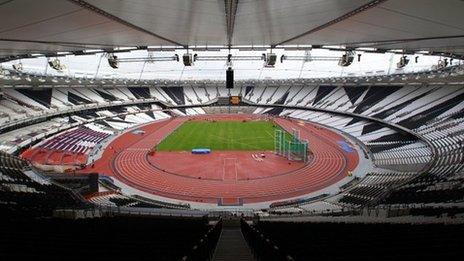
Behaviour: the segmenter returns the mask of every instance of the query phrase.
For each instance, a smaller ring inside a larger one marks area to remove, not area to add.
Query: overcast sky
[[[273,79],[308,78],[351,76],[362,76],[376,74],[384,74],[404,72],[415,72],[428,70],[437,63],[440,57],[419,55],[418,64],[414,60],[414,56],[409,56],[411,61],[403,70],[396,70],[396,64],[402,55],[384,54],[373,54],[358,52],[362,54],[360,63],[356,59],[350,67],[339,67],[336,61],[314,61],[310,62],[296,61],[289,61],[279,62],[282,54],[289,56],[304,56],[305,51],[287,51],[279,49],[272,51],[278,55],[278,60],[274,68],[264,68],[264,61],[234,61],[233,65],[236,80],[249,79]],[[100,61],[102,53],[97,55],[77,56],[72,55],[58,58],[68,67],[65,71],[60,73],[50,67],[46,68],[47,58],[24,59],[20,61],[23,65],[25,72],[33,71],[55,75],[92,78],[116,78],[120,77],[145,80],[150,79],[196,80],[210,79],[215,80],[225,80],[226,61],[198,61],[191,67],[184,66],[182,60],[178,62],[173,61],[165,62],[145,63],[141,62],[133,63],[121,63],[119,69],[114,69],[109,66],[106,57]],[[344,53],[319,49],[310,51],[313,57],[321,56],[339,57]],[[133,57],[148,57],[148,51],[135,51],[128,53],[118,53],[118,58]],[[228,50],[220,51],[195,52],[199,57],[220,55],[226,57]],[[232,50],[233,56],[262,56],[263,51],[248,52]],[[181,59],[185,51],[159,52],[153,53],[154,56],[173,56],[176,52]],[[6,68],[19,61],[1,64]],[[97,74],[97,69],[100,62],[100,67]]]

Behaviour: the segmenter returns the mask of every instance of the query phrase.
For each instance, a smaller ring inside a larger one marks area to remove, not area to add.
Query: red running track
[[[283,163],[281,172],[269,171],[269,175],[264,175],[262,171],[256,171],[251,164],[247,166],[245,175],[238,171],[237,162],[229,158],[240,159],[235,152],[220,152],[224,157],[229,159],[221,162],[217,168],[223,170],[217,174],[201,174],[201,168],[205,168],[205,161],[197,160],[197,164],[185,164],[183,160],[164,158],[162,166],[155,162],[158,152],[152,157],[148,154],[152,148],[189,118],[183,117],[156,122],[140,128],[145,131],[144,135],[133,134],[129,132],[122,135],[112,142],[105,151],[101,159],[95,162],[95,167],[88,166],[83,172],[96,172],[115,177],[130,186],[155,195],[181,200],[211,203],[217,203],[221,200],[233,202],[254,203],[269,201],[278,201],[311,193],[331,185],[341,180],[358,165],[358,155],[356,151],[348,152],[341,149],[337,142],[345,139],[340,135],[327,129],[310,124],[279,118],[274,121],[286,130],[299,129],[301,138],[308,140],[313,156],[309,164],[295,164],[289,168],[286,160],[280,159]],[[275,168],[279,170],[278,163],[273,163]],[[236,120],[246,120],[243,115]],[[213,119],[214,115],[208,115],[207,119]],[[262,163],[256,162],[256,169]],[[185,170],[192,169],[192,175]],[[228,115],[227,120],[231,120],[232,116]],[[175,169],[184,171],[170,172]],[[198,155],[189,155],[198,159]],[[254,115],[247,119],[255,119]]]

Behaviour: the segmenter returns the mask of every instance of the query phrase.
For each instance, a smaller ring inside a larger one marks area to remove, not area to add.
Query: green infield
[[[206,122],[190,121],[183,124],[167,137],[156,147],[158,151],[189,151],[195,148],[208,148],[212,150],[274,150],[274,136],[275,130],[281,130],[280,126],[276,125],[272,122],[264,121],[248,121],[244,122],[238,121],[228,121]],[[288,139],[290,134],[286,134]]]

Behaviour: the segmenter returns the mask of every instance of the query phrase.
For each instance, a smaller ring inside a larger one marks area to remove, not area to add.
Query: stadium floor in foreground
[[[88,167],[82,172],[97,172],[112,176],[129,186],[154,195],[179,200],[217,204],[227,203],[232,205],[285,200],[289,198],[305,195],[325,188],[336,183],[346,177],[349,171],[354,170],[358,164],[359,158],[356,150],[346,151],[340,147],[339,142],[343,141],[350,144],[344,137],[330,130],[308,123],[304,123],[276,117],[275,122],[285,130],[299,129],[302,138],[309,141],[310,146],[313,156],[309,163],[288,173],[276,165],[276,172],[263,176],[256,170],[262,162],[257,162],[247,167],[244,178],[240,178],[235,172],[237,160],[222,160],[216,167],[217,172],[212,178],[200,170],[206,169],[207,159],[184,152],[185,156],[195,157],[196,164],[188,164],[177,156],[169,157],[161,161],[164,165],[158,166],[153,165],[152,159],[165,152],[156,152],[154,156],[150,156],[150,152],[154,145],[162,140],[189,119],[189,117],[183,117],[155,122],[139,128],[145,131],[145,135],[138,135],[128,132],[115,139],[105,151],[101,159],[97,160],[94,168]],[[167,171],[171,166],[182,167],[187,172],[190,168],[193,172],[188,175],[184,173],[171,173]],[[234,118],[240,122],[245,116],[250,120],[257,118],[253,115],[243,116]],[[223,159],[232,157],[224,151]],[[203,173],[204,177],[197,177],[198,173]],[[249,157],[256,152],[248,151]],[[211,114],[208,118],[215,118]]]

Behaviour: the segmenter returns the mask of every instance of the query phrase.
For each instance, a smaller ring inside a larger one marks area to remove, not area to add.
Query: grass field
[[[249,121],[245,122],[237,121],[198,122],[196,121],[190,121],[183,124],[160,143],[157,147],[157,151],[189,151],[194,148],[209,148],[213,150],[274,150],[274,132],[278,129],[282,129],[278,126],[274,126],[272,122],[262,121]]]

